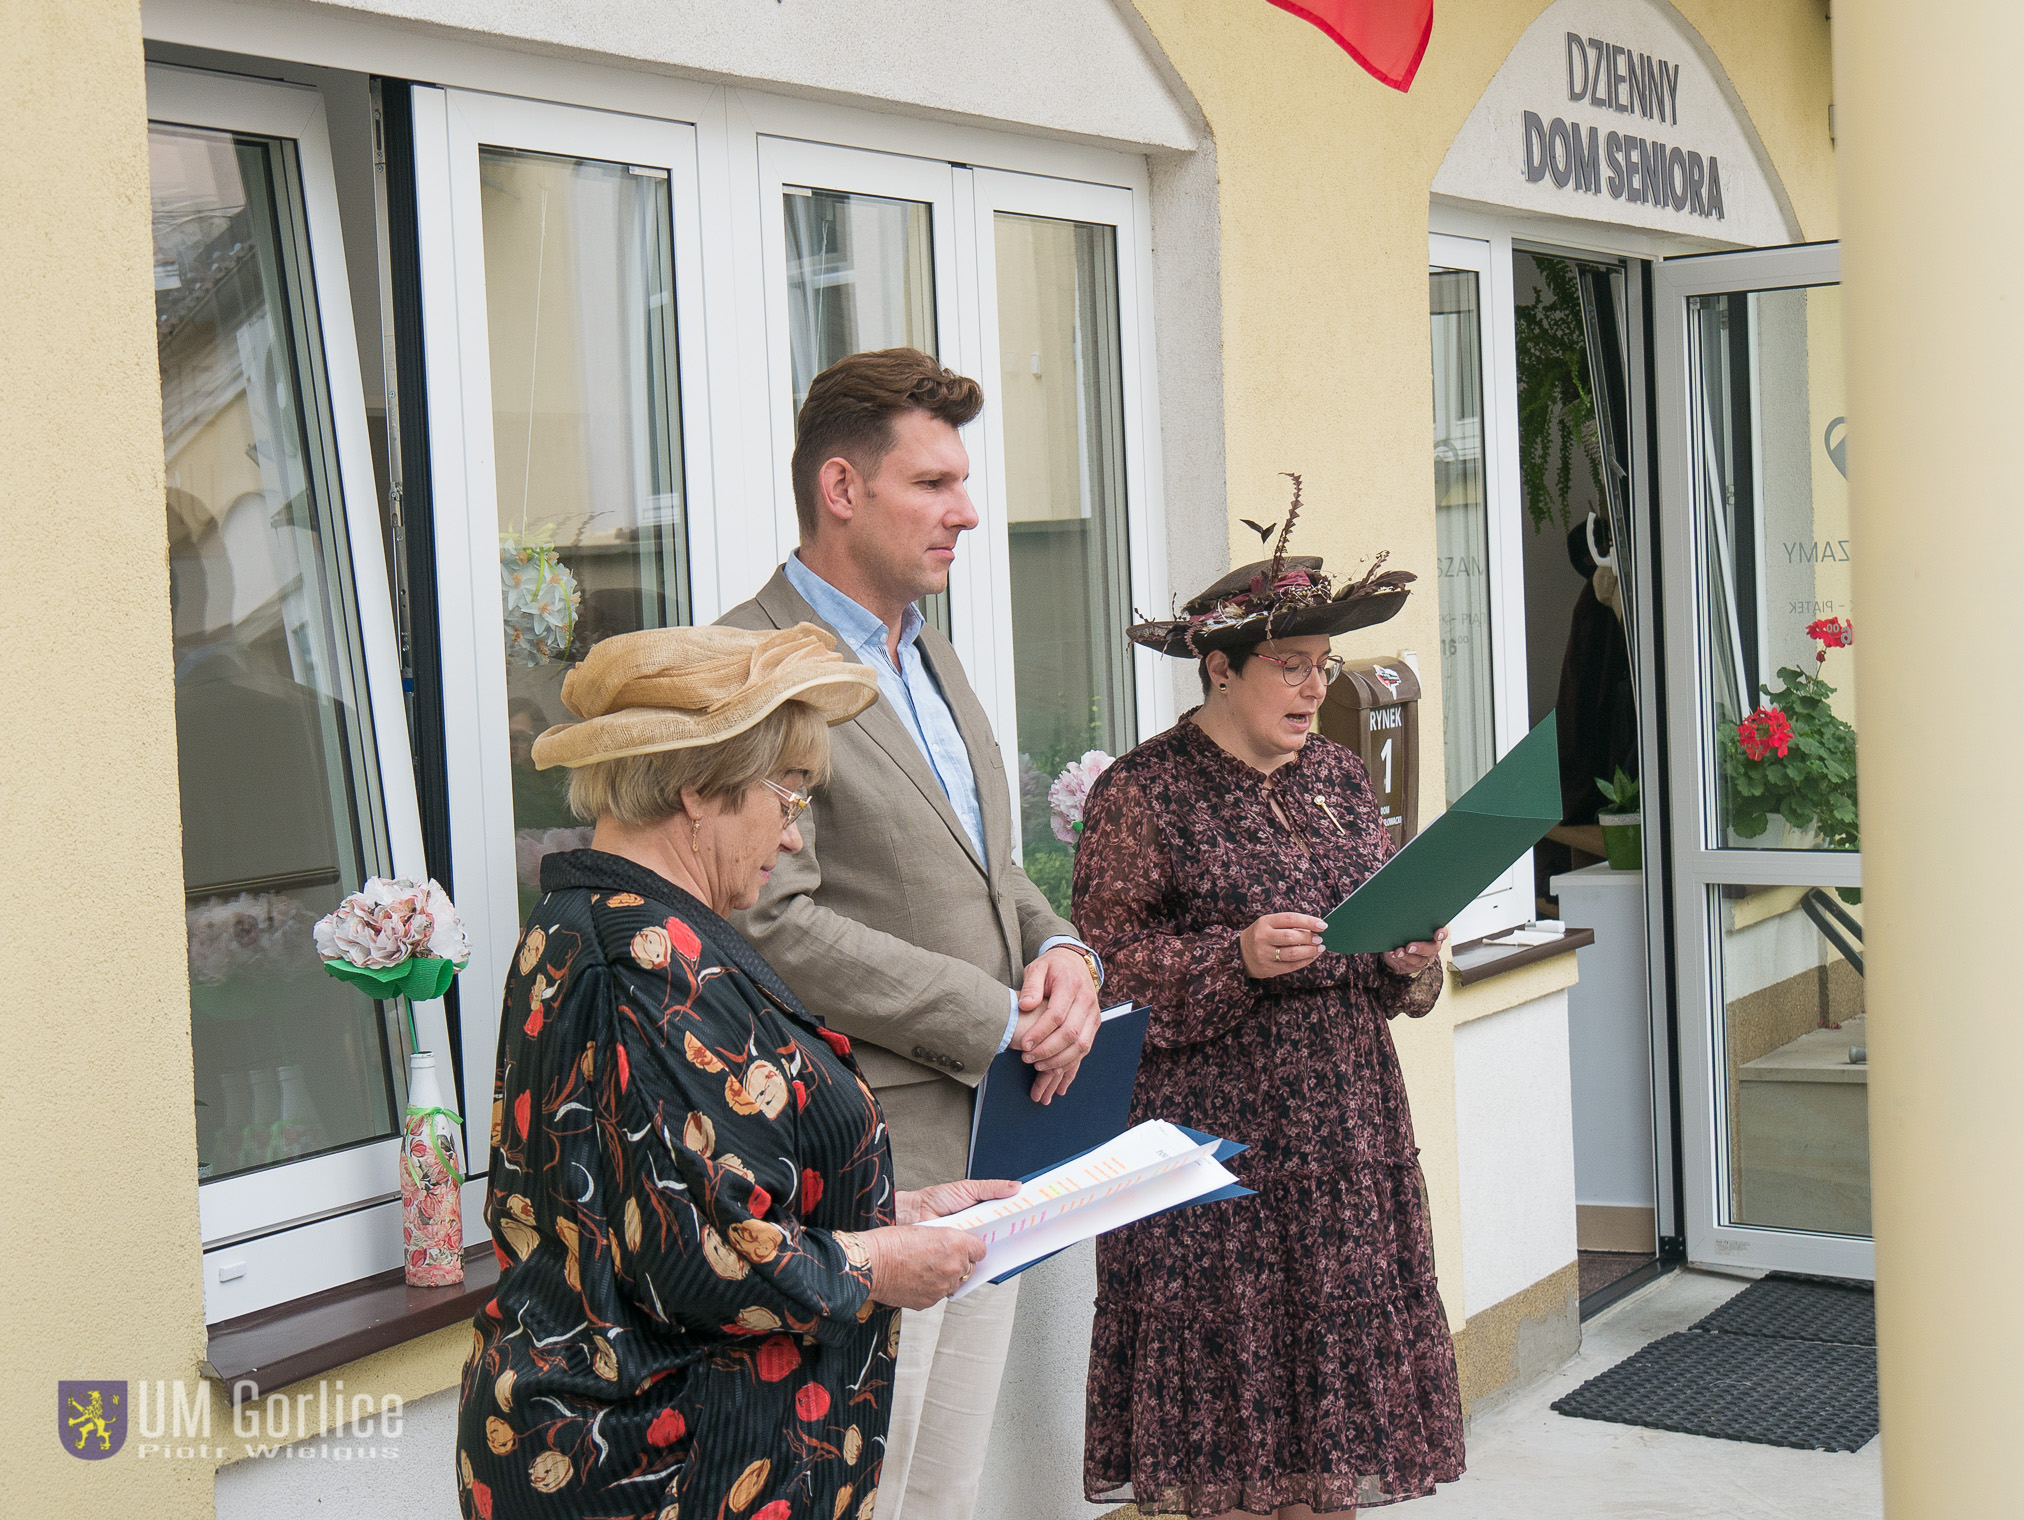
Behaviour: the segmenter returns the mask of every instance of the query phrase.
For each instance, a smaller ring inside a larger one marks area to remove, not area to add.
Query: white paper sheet
[[[1197,1144],[1169,1122],[1149,1121],[1125,1132],[1107,1145],[1024,1185],[1017,1194],[923,1223],[936,1227],[963,1229],[986,1241],[987,1254],[952,1298],[962,1298],[979,1285],[1054,1252],[1232,1184],[1237,1179],[1214,1158],[1215,1143]]]

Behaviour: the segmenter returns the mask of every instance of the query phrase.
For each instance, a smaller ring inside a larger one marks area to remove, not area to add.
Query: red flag
[[[1374,78],[1402,92],[1408,91],[1430,40],[1433,17],[1433,0],[1302,0],[1269,0],[1274,5],[1315,25],[1345,50]]]

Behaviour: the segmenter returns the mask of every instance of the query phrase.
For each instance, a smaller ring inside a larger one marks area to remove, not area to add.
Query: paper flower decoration
[[[1063,843],[1074,844],[1081,830],[1084,810],[1089,790],[1096,780],[1114,761],[1114,757],[1097,750],[1091,750],[1065,767],[1049,788],[1048,797],[1053,834]]]
[[[582,596],[574,573],[563,563],[546,530],[524,531],[502,535],[501,562],[502,594],[507,659],[515,664],[531,667],[562,658],[570,645]]]
[[[419,885],[409,880],[374,877],[313,927],[314,942],[327,972],[383,998],[399,994],[419,1002],[442,996],[455,976],[469,960],[471,944],[448,894],[432,879]]]

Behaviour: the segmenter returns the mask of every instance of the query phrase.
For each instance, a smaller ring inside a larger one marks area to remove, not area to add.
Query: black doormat
[[[1868,1284],[1776,1273],[1759,1280],[1689,1328],[1695,1331],[1873,1347],[1875,1343],[1874,1296]]]
[[[1562,1415],[1798,1449],[1854,1452],[1878,1432],[1878,1397],[1872,1297],[1865,1285],[1774,1274],[1753,1285],[1687,1330],[1654,1341],[1550,1406]]]

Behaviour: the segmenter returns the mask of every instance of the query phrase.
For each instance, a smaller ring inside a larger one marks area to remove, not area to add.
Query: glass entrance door
[[[1676,928],[1687,1248],[1696,1261],[1860,1277],[1872,1275],[1859,817],[1856,802],[1851,531],[1846,497],[1837,246],[1819,245],[1670,260],[1657,268],[1656,363],[1661,436],[1674,914]]]

